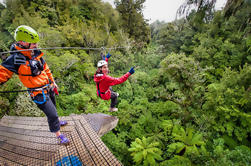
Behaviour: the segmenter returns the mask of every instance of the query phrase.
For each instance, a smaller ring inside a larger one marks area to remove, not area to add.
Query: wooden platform
[[[61,127],[61,132],[67,136],[71,142],[69,146],[58,145],[55,134],[49,132],[47,120],[45,117],[26,117],[4,116],[0,121],[0,165],[9,166],[30,165],[34,166],[41,165],[54,165],[58,166],[62,165],[71,166],[78,166],[83,165],[90,166],[94,165],[111,166],[117,166],[122,165],[108,149],[90,125],[85,117],[81,115],[73,115],[68,117],[61,117],[60,120],[67,120],[69,124],[65,127]]]

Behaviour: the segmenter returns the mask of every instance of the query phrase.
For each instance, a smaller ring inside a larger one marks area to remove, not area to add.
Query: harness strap
[[[47,91],[47,93],[48,93],[50,85],[51,84],[46,84],[46,85],[41,87],[35,88],[28,88],[30,96],[32,97],[34,102],[37,104],[44,104],[46,101],[45,91]],[[42,100],[41,102],[34,99],[34,97],[35,97],[33,93],[32,92],[35,91],[42,91],[43,98],[43,102]]]
[[[27,75],[23,74],[19,74],[17,75],[26,76],[34,76],[32,75]]]
[[[42,91],[43,97],[43,101],[40,102],[36,100],[32,100],[36,103],[39,104],[44,104],[46,101],[46,97],[43,89]]]
[[[41,89],[47,85],[41,87],[35,88],[29,88],[25,90],[20,90],[6,91],[0,91],[0,93],[13,93],[24,92],[29,91],[27,92],[34,91],[41,91],[44,89]],[[48,87],[47,86],[47,88],[48,88]]]
[[[40,87],[32,88],[28,88],[29,91],[39,91],[44,90],[49,88],[50,84],[46,84],[46,85]]]
[[[101,94],[104,94],[108,91],[104,92],[100,92],[99,83],[98,81],[97,85],[98,89],[98,94],[101,99]]]

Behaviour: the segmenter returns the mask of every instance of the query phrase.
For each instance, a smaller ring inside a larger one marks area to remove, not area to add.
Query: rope
[[[16,93],[29,91],[31,90],[17,90],[15,91],[0,91],[0,93]]]
[[[16,93],[20,92],[33,91],[40,91],[43,89],[41,88],[38,88],[34,89],[30,89],[22,90],[8,91],[0,91],[0,93]]]
[[[89,50],[104,50],[108,49],[110,50],[114,49],[113,50],[117,49],[126,48],[130,48],[129,46],[125,47],[120,46],[118,47],[107,48],[103,47],[99,48],[94,48],[78,47],[58,47],[42,48],[36,48],[32,49],[18,50],[12,51],[0,52],[0,55],[10,53],[12,53],[24,51],[39,50],[48,50],[63,49],[74,49]]]
[[[20,92],[33,91],[40,91],[44,89],[46,87],[48,87],[48,84],[44,86],[39,88],[33,88],[22,90],[6,91],[0,91],[0,93],[16,93]]]

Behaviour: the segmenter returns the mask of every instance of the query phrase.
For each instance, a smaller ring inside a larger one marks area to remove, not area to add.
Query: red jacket
[[[99,95],[99,90],[100,92],[100,97],[104,100],[109,100],[111,96],[111,92],[109,88],[111,86],[115,85],[120,84],[126,81],[131,74],[129,72],[119,78],[115,78],[105,74],[95,74],[94,77],[94,81],[96,82],[97,92],[98,97]]]

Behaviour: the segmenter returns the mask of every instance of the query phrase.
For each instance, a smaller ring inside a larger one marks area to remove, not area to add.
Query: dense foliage
[[[119,93],[119,111],[114,113],[108,112],[109,102],[101,100],[96,94],[96,89],[93,79],[96,63],[100,58],[100,52],[88,50],[61,50],[45,51],[45,57],[60,89],[60,94],[57,98],[57,107],[59,115],[102,112],[107,114],[111,114],[119,118],[119,124],[115,129],[101,138],[117,158],[125,165],[247,165],[251,165],[251,37],[251,5],[248,0],[228,1],[226,7],[221,11],[211,10],[215,0],[206,0],[201,3],[197,10],[191,11],[183,18],[170,23],[156,22],[149,27],[142,14],[142,8],[145,0],[116,0],[116,9],[98,0],[69,1],[65,0],[23,1],[19,0],[7,1],[6,6],[0,5],[1,14],[0,21],[0,51],[7,50],[13,41],[13,33],[16,27],[21,24],[29,25],[38,31],[41,38],[40,47],[69,46],[94,47],[135,46],[137,48],[110,50],[111,56],[109,66],[111,76],[118,77],[129,70],[131,66],[138,66],[135,73],[122,85],[114,86],[113,89]],[[0,95],[0,115],[44,116],[31,101],[26,93],[10,93]],[[0,91],[24,89],[16,75],[5,84],[0,87]],[[199,1],[187,1],[197,5]],[[151,44],[149,37],[149,29],[151,29]],[[1,62],[7,56],[2,56]]]

